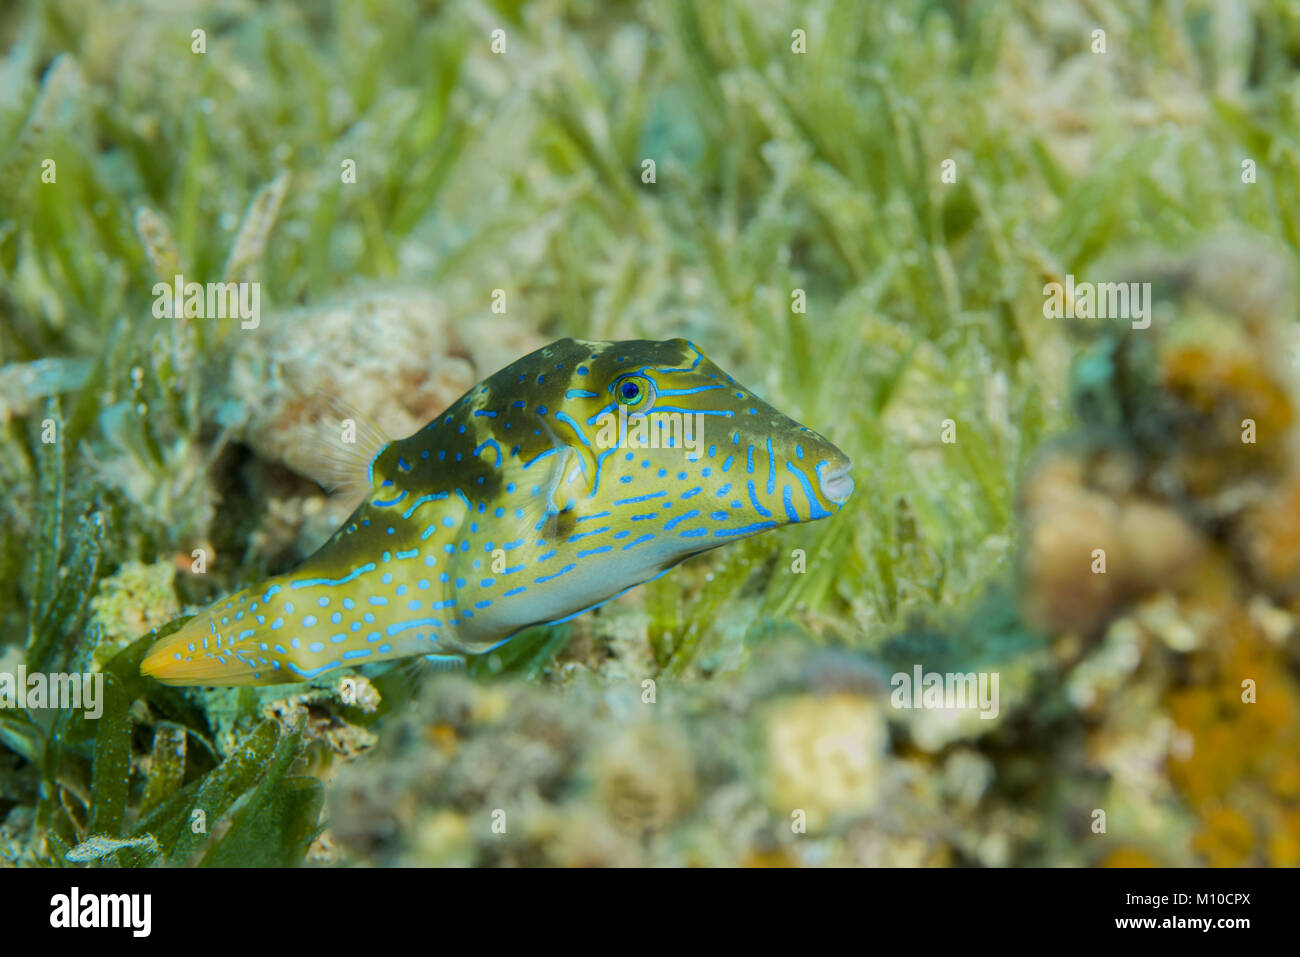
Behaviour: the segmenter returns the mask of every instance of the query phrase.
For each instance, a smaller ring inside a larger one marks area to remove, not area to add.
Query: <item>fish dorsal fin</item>
[[[302,457],[311,477],[331,491],[353,494],[368,493],[372,487],[371,467],[378,455],[391,441],[388,435],[364,413],[335,396],[317,388],[312,394],[312,406],[319,413],[311,446],[303,451]]]

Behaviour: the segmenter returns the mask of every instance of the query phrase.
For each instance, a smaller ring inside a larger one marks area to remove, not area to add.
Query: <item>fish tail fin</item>
[[[246,641],[220,641],[214,619],[217,613],[211,609],[196,616],[175,632],[159,639],[151,646],[140,666],[140,673],[168,685],[189,686],[224,686],[276,684],[297,680],[294,676],[262,658],[251,657],[256,645]]]

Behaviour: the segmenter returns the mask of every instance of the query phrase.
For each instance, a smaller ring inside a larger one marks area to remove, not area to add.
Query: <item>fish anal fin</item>
[[[431,663],[435,671],[446,671],[463,670],[466,666],[466,661],[463,654],[430,653],[423,656],[424,660]]]

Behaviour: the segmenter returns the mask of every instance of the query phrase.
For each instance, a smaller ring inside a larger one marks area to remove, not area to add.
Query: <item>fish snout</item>
[[[842,455],[822,468],[818,470],[818,478],[821,494],[828,501],[841,507],[849,498],[855,489],[855,483],[851,476],[852,462]]]

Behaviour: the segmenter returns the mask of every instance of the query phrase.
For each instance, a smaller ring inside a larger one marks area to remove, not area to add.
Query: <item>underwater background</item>
[[[1300,864],[1300,361],[1294,276],[1300,233],[1300,3],[1290,0],[1151,2],[565,2],[26,0],[0,9],[0,672],[102,672],[104,713],[0,706],[0,866],[547,865],[1295,866]],[[324,388],[399,436],[421,427],[477,381],[525,353],[559,337],[690,339],[774,406],[827,436],[853,459],[856,492],[836,517],[736,541],[566,624],[534,629],[456,672],[416,659],[273,688],[179,689],[139,676],[144,651],[179,617],[299,562],[322,544],[356,504],[327,493],[312,470],[316,391]],[[156,317],[154,284],[174,276],[259,284],[261,321]],[[895,676],[924,672],[997,674],[998,708],[898,707]],[[1149,321],[1051,314],[1049,288],[1079,283],[1149,282]]]

